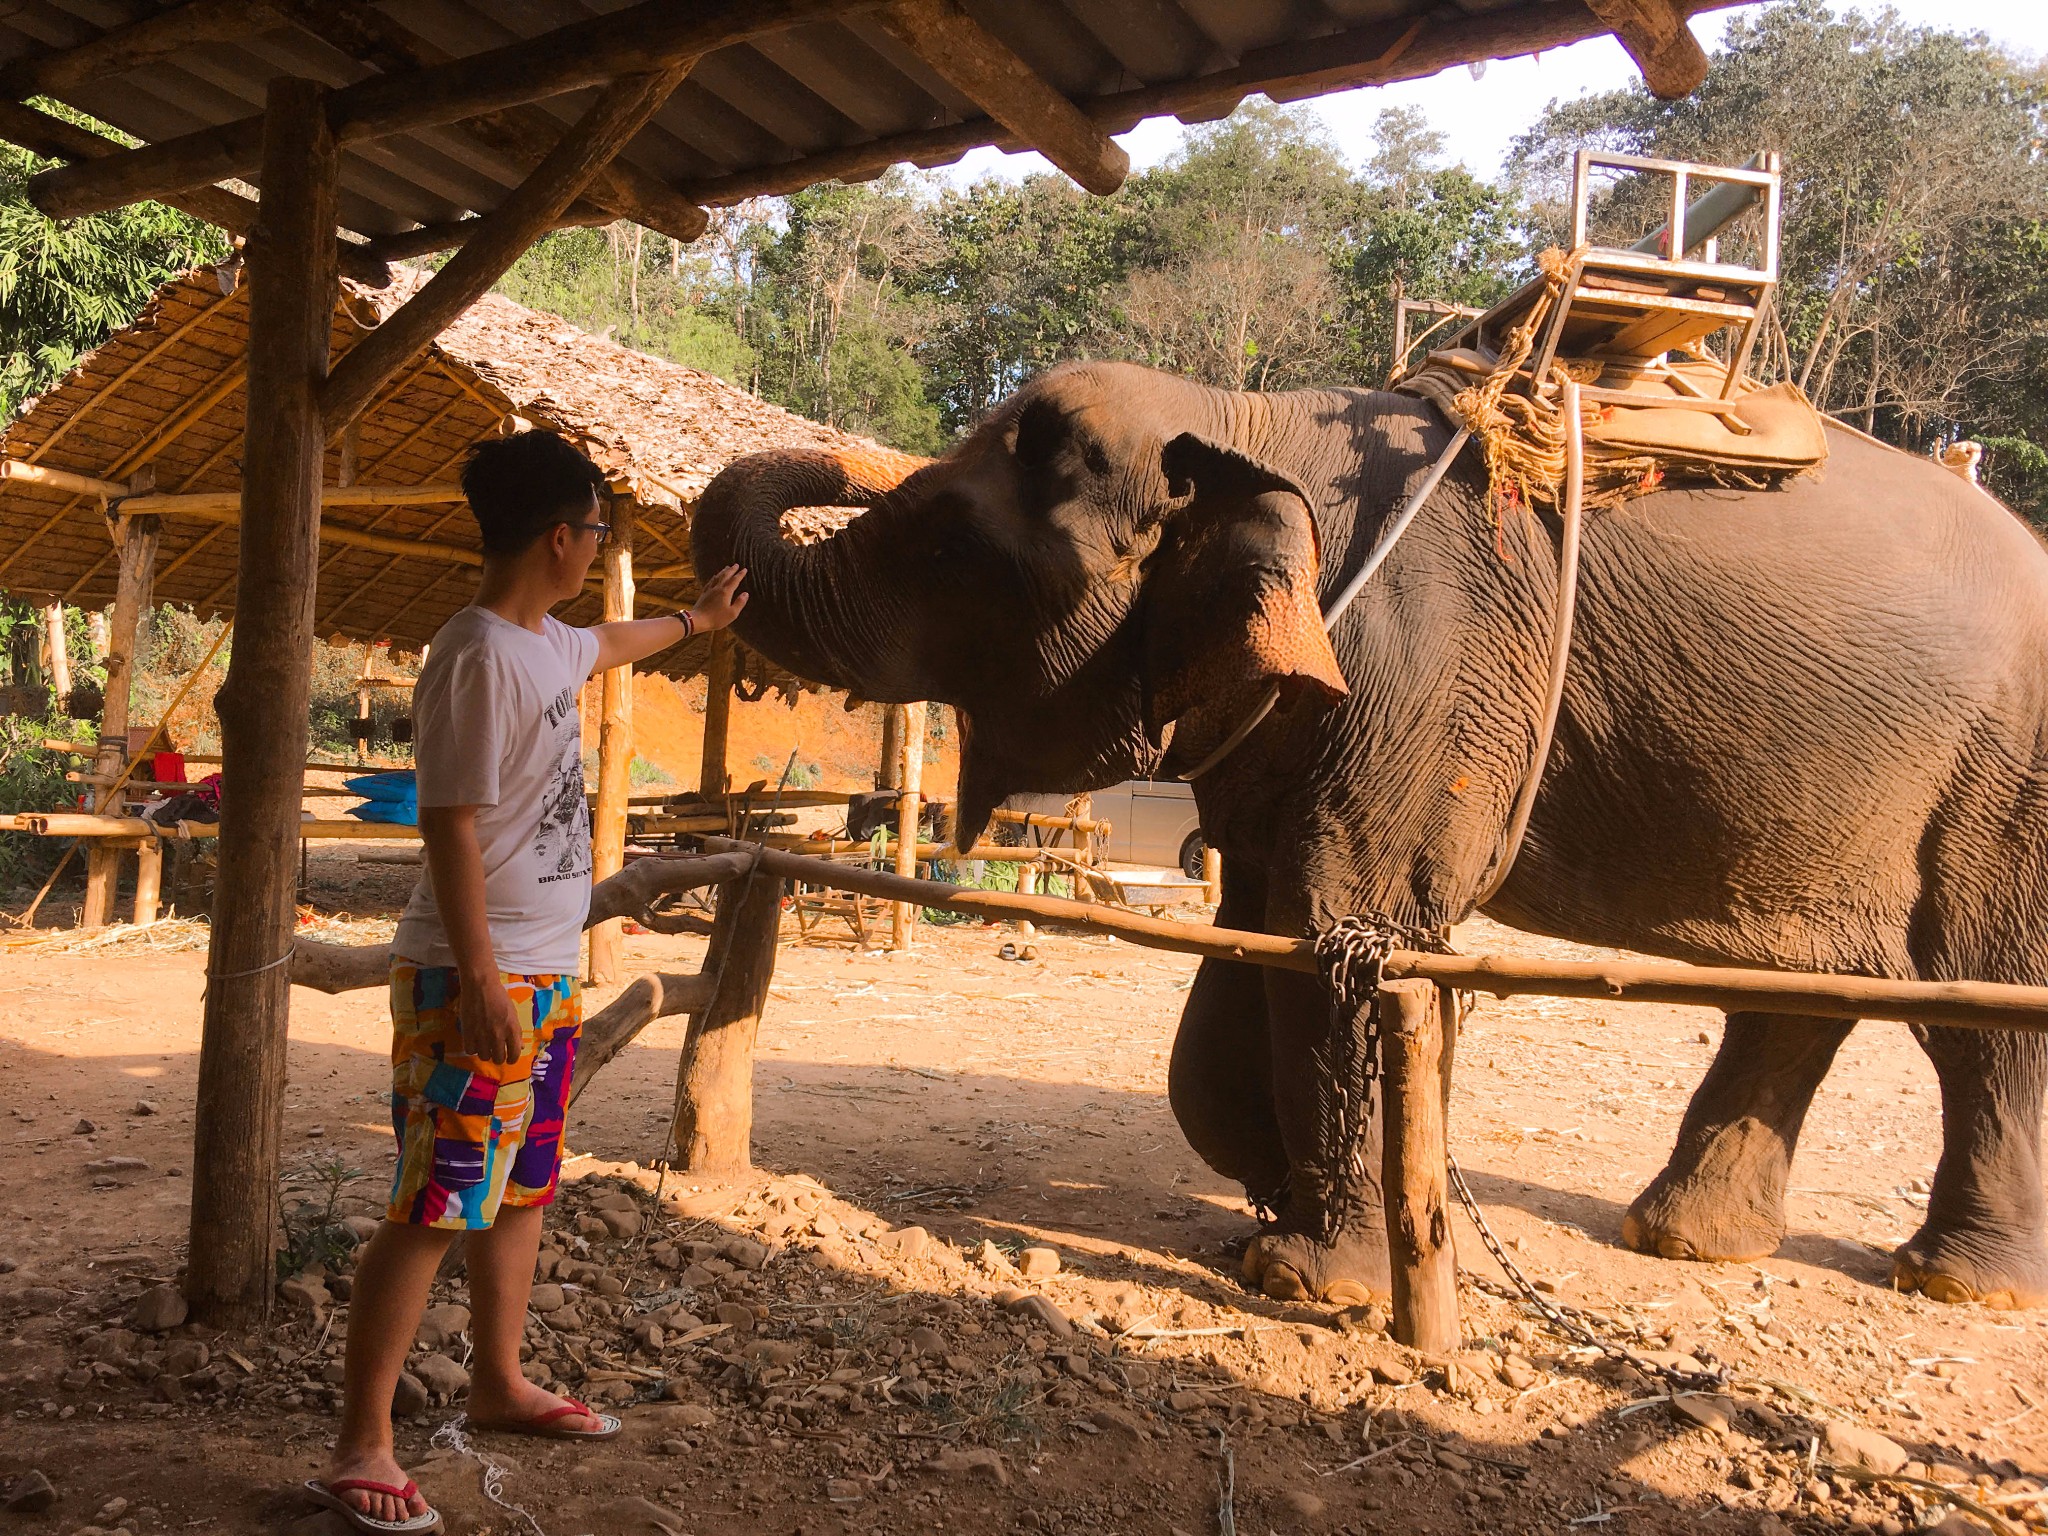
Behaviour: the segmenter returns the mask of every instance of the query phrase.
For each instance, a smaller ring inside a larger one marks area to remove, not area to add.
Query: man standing
[[[688,614],[575,628],[553,619],[549,609],[578,595],[605,535],[606,482],[599,467],[557,435],[533,430],[477,446],[461,476],[485,555],[477,597],[437,632],[414,694],[415,751],[425,872],[399,923],[392,950],[393,1122],[401,1155],[386,1219],[361,1256],[351,1297],[342,1423],[327,1479],[306,1484],[309,1495],[363,1531],[429,1532],[442,1523],[395,1461],[390,1412],[393,1394],[439,1263],[455,1233],[466,1233],[472,1345],[467,1413],[472,1427],[559,1438],[608,1439],[620,1421],[537,1387],[521,1374],[519,1353],[545,1206],[553,1201],[581,1013],[577,979],[592,867],[577,695],[592,671],[622,666],[729,623],[746,604],[740,568],[718,572]]]

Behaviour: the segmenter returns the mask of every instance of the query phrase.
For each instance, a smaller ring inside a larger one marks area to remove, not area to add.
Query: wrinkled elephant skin
[[[1327,641],[1316,618],[1450,435],[1427,405],[1385,392],[1229,394],[1125,365],[1082,364],[1040,376],[942,461],[868,463],[822,453],[757,455],[731,466],[702,497],[693,533],[698,569],[745,563],[754,597],[737,626],[744,640],[791,669],[875,700],[950,702],[963,720],[959,843],[968,846],[1003,796],[1188,771],[1273,687],[1281,705],[1195,789],[1205,833],[1224,858],[1223,923],[1294,936],[1359,911],[1434,930],[1461,919],[1483,884],[1531,753],[1558,573],[1554,525],[1488,501],[1477,452],[1468,451]],[[1832,430],[1826,472],[1770,491],[1662,490],[1589,517],[1563,712],[1524,848],[1488,913],[1527,930],[1692,961],[1913,978],[2048,983],[2048,553],[2009,511],[1940,467]],[[1210,960],[1199,969],[1174,1048],[1168,1091],[1191,1145],[1270,1219],[1246,1256],[1247,1280],[1274,1295],[1346,1301],[1387,1289],[1377,1159],[1357,1116],[1376,1088],[1313,977]],[[1941,1299],[2027,1307],[2048,1301],[2040,1136],[2048,1036],[1933,1027],[1918,1033],[1941,1081],[1944,1139],[1925,1224],[1897,1255],[1895,1283]],[[1628,1244],[1673,1258],[1758,1258],[1783,1238],[1786,1177],[1805,1111],[1849,1025],[1738,1013],[1689,1108],[1669,1163],[1627,1214]],[[783,542],[776,520],[787,507],[871,504],[839,535],[806,548]]]

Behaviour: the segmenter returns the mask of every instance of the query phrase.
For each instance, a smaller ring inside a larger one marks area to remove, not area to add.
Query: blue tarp
[[[365,803],[348,809],[347,814],[366,821],[413,826],[418,825],[417,782],[412,770],[392,770],[353,778],[346,781],[344,787],[365,797]]]

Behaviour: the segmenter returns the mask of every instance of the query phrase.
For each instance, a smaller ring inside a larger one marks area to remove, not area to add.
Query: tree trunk
[[[154,569],[160,537],[160,519],[148,516],[121,519],[115,603],[112,616],[101,727],[94,773],[109,782],[120,775],[128,762],[133,678],[146,633],[144,623],[152,598]],[[86,888],[80,927],[90,930],[112,922],[116,885],[123,858],[121,845],[96,843],[88,852]],[[111,789],[102,789],[94,801],[98,810],[119,812]]]
[[[222,817],[199,1072],[186,1295],[199,1322],[217,1327],[248,1326],[267,1311],[274,1286],[292,940],[296,915],[297,831],[308,736],[309,655],[313,637],[324,432],[318,394],[327,372],[336,288],[336,153],[321,87],[307,80],[280,77],[269,82],[265,113],[262,217],[247,244],[251,299],[241,528],[232,661],[216,701],[223,737]]]
[[[875,783],[877,790],[896,789],[902,783],[903,715],[898,706],[884,706],[878,774]]]
[[[694,1021],[683,1051],[678,1078],[673,1161],[678,1170],[718,1178],[741,1177],[751,1168],[752,1074],[755,1039],[774,971],[783,882],[759,870],[723,887],[705,968],[717,978],[711,1003]]]
[[[609,878],[623,868],[634,743],[632,721],[632,668],[628,665],[603,672],[598,749],[599,762],[593,846],[593,883]],[[606,622],[632,619],[634,604],[632,557],[635,502],[622,497],[611,511],[612,531],[603,553],[603,617]],[[593,983],[614,981],[619,974],[624,921],[612,919],[589,930],[589,978]]]

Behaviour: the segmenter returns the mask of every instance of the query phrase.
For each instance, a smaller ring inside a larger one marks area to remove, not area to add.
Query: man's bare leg
[[[326,1483],[357,1477],[400,1488],[409,1480],[395,1458],[391,1410],[396,1385],[424,1312],[436,1269],[454,1235],[453,1231],[385,1221],[365,1247],[358,1262],[350,1298],[342,1421]],[[399,1520],[426,1512],[426,1501],[417,1495],[409,1501],[352,1489],[341,1496],[360,1511],[376,1519]]]
[[[534,1274],[545,1207],[504,1205],[490,1230],[469,1233],[466,1256],[470,1303],[472,1352],[468,1410],[471,1420],[480,1425],[526,1422],[563,1405],[564,1399],[537,1386],[521,1373],[519,1353]],[[559,1421],[563,1429],[596,1431],[600,1426],[595,1418],[569,1415]]]

